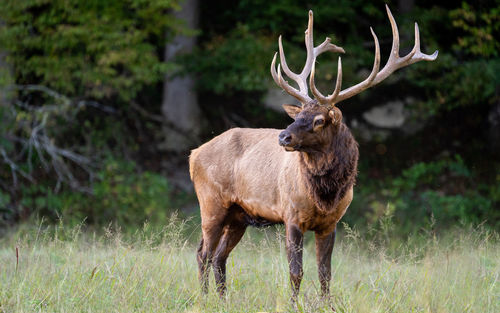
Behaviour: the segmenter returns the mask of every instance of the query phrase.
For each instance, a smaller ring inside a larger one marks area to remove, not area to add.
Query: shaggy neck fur
[[[355,183],[357,173],[358,151],[358,145],[347,127],[344,123],[340,123],[333,131],[332,138],[329,145],[324,147],[323,151],[315,152],[301,152],[300,157],[301,167],[306,178],[306,183],[309,195],[313,199],[320,210],[327,213],[336,208],[340,200],[344,197],[346,193]]]

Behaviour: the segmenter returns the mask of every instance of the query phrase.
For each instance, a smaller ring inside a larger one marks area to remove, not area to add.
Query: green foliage
[[[489,198],[483,196],[474,191],[467,192],[462,195],[461,194],[453,195],[444,195],[438,191],[424,191],[421,195],[421,200],[419,201],[423,210],[430,210],[432,215],[441,222],[450,224],[459,221],[468,221],[477,224],[489,221],[493,223],[498,222],[498,216],[487,214],[490,212],[494,213],[492,202]],[[484,217],[484,221],[480,219]]]
[[[458,43],[453,47],[457,50],[464,50],[471,54],[484,57],[499,56],[500,42],[498,39],[500,35],[500,3],[495,4],[498,5],[486,11],[484,7],[477,10],[465,1],[462,1],[462,7],[451,11],[450,16],[452,20],[452,25],[457,28],[462,30],[464,34],[458,38]]]
[[[199,90],[210,97],[200,97],[200,104],[205,107],[211,130],[217,117],[237,116],[238,125],[282,127],[285,122],[278,115],[259,105],[267,88],[278,88],[272,83],[269,67],[281,33],[288,62],[292,70],[298,71],[304,62],[304,31],[309,8],[314,11],[316,45],[327,36],[347,50],[343,60],[343,86],[347,87],[364,79],[373,62],[373,46],[369,26],[373,27],[380,40],[383,61],[387,58],[391,43],[391,29],[382,4],[363,0],[318,1],[284,0],[273,1],[227,0],[200,1],[199,45],[194,53],[169,65],[162,62],[165,43],[178,33],[193,35],[171,13],[181,5],[181,0],[70,1],[66,0],[0,0],[0,55],[5,55],[9,66],[0,65],[0,93],[7,91],[12,101],[0,108],[0,219],[25,218],[32,210],[57,220],[57,214],[76,221],[84,219],[100,225],[113,221],[123,224],[135,224],[147,220],[161,220],[169,203],[167,180],[158,174],[140,170],[132,163],[120,161],[124,154],[138,162],[141,152],[158,155],[156,148],[162,140],[160,123],[151,126],[147,111],[159,112],[161,81],[166,73],[182,75],[187,72],[197,76]],[[462,155],[477,155],[478,162],[489,162],[476,147],[490,146],[483,135],[491,124],[486,117],[499,100],[500,71],[499,46],[499,1],[480,0],[451,3],[418,3],[407,13],[400,12],[396,1],[388,1],[399,26],[402,55],[413,43],[413,21],[419,21],[423,52],[441,51],[436,61],[416,64],[391,76],[381,87],[371,89],[345,106],[347,119],[361,119],[364,110],[391,97],[414,97],[412,117],[432,118],[437,124],[449,113],[461,112],[456,121],[479,120],[478,127],[469,132],[482,132],[471,139],[454,137],[463,147]],[[473,167],[473,160],[437,157],[403,170],[396,164],[388,164],[375,180],[367,174],[372,168],[362,169],[353,208],[370,223],[390,215],[406,231],[418,228],[433,216],[441,226],[464,220],[476,223],[484,221],[497,228],[499,222],[500,180],[481,177]],[[318,58],[317,83],[320,91],[331,91],[335,74],[337,54],[329,53]],[[130,108],[134,106],[144,108],[145,115],[138,115]],[[88,183],[93,176],[97,178],[91,188]],[[158,160],[147,161],[156,169]],[[439,156],[440,146],[431,152]],[[221,108],[210,106],[214,103],[222,103]],[[362,159],[368,160],[372,157],[365,154]]]
[[[408,220],[422,220],[422,217],[431,216],[444,225],[459,221],[467,221],[477,223],[485,221],[495,225],[500,222],[500,215],[495,214],[494,203],[490,198],[488,193],[476,184],[470,170],[458,155],[454,160],[443,160],[426,163],[419,163],[404,171],[401,176],[393,180],[390,191],[390,197],[397,209],[398,216],[401,221]]]
[[[128,116],[133,116],[135,127],[142,127],[140,119],[127,112],[130,102],[136,101],[139,93],[161,81],[172,65],[163,62],[163,49],[167,40],[180,33],[191,34],[184,26],[184,22],[173,17],[172,11],[180,9],[178,0],[75,1],[59,0],[30,0],[12,1],[0,1],[0,40],[1,44],[0,87],[0,188],[9,193],[9,204],[1,203],[1,209],[9,212],[0,219],[14,220],[25,217],[34,211],[44,212],[52,216],[67,204],[71,189],[75,191],[75,196],[84,199],[96,170],[103,168],[102,155],[138,150],[130,128],[126,126]],[[146,173],[134,177],[150,189],[149,184],[164,185],[159,176]],[[142,201],[149,211],[154,204]],[[85,216],[91,205],[79,211]],[[153,214],[148,211],[141,220]],[[122,206],[131,207],[130,200]],[[119,214],[112,218],[120,219]]]
[[[164,222],[171,209],[170,188],[166,178],[158,174],[147,171],[142,172],[138,171],[134,163],[109,159],[102,170],[97,173],[98,179],[92,186],[90,193],[67,190],[56,193],[47,185],[29,185],[21,189],[22,195],[20,205],[24,211],[36,213],[54,220],[61,218],[72,224],[84,222],[94,225],[107,225],[111,223],[115,223],[120,226],[140,226],[149,221],[154,224]],[[0,194],[0,201],[8,202],[8,195]]]
[[[484,223],[494,228],[500,227],[500,215],[497,209],[500,205],[498,196],[500,189],[498,182],[491,184],[480,183],[477,176],[459,155],[452,158],[445,158],[431,162],[419,162],[406,169],[397,177],[387,177],[381,181],[371,181],[362,175],[358,184],[359,200],[355,199],[353,207],[354,212],[361,211],[365,220],[372,224],[384,219],[384,216],[390,216],[392,221],[402,233],[408,233],[419,229],[427,222],[446,228],[458,222],[464,222],[477,224]],[[356,218],[347,215],[348,220]]]
[[[440,60],[434,64],[425,64],[426,67],[421,66],[409,71],[408,79],[424,90],[430,96],[427,100],[419,102],[413,107],[419,116],[434,116],[444,111],[450,111],[459,107],[484,106],[491,106],[497,101],[498,97],[497,87],[500,83],[500,58],[488,59],[473,59],[469,61],[458,61],[448,54],[444,53],[439,56]],[[438,77],[436,73],[442,73]]]
[[[164,42],[165,34],[181,31],[180,22],[171,17],[170,10],[178,8],[178,0],[160,0],[150,1],[138,0],[116,1],[85,1],[11,0],[0,2],[0,18],[4,24],[0,29],[0,42],[7,53],[7,59],[13,68],[15,80],[21,84],[34,83],[47,86],[69,96],[100,99],[114,97],[125,100],[133,98],[142,87],[160,81],[168,66],[162,62],[156,46]]]
[[[62,200],[61,211],[62,217],[67,216],[77,220],[87,219],[91,223],[101,225],[116,222],[120,225],[141,225],[147,221],[156,223],[165,221],[170,204],[169,193],[170,189],[166,178],[158,174],[146,171],[141,173],[137,171],[136,167],[133,163],[114,160],[109,160],[98,174],[98,180],[93,186],[91,196],[81,193],[68,192],[61,195]]]
[[[498,93],[497,89],[500,84],[500,59],[498,54],[500,30],[499,4],[488,4],[479,2],[470,4],[464,1],[461,7],[450,11],[446,11],[436,6],[428,10],[419,10],[414,18],[421,22],[422,29],[421,33],[425,34],[424,41],[439,46],[440,54],[436,62],[421,64],[409,68],[408,82],[417,86],[428,97],[415,105],[417,115],[434,116],[442,112],[450,111],[459,107],[467,107],[490,106],[498,101]],[[433,33],[433,28],[441,30]]]
[[[225,36],[215,36],[211,41],[204,43],[204,46],[198,50],[195,57],[191,55],[186,56],[182,62],[188,72],[195,73],[198,79],[197,82],[199,89],[203,91],[210,91],[216,94],[228,96],[238,92],[253,91],[264,92],[267,88],[267,79],[268,73],[267,68],[254,65],[259,63],[264,59],[269,58],[269,39],[264,36],[254,34],[250,32],[248,27],[239,23],[232,31]]]
[[[414,165],[408,169],[403,170],[401,176],[393,180],[394,194],[397,195],[404,191],[414,189],[418,186],[424,185],[432,188],[437,187],[442,183],[443,179],[436,179],[446,171],[449,176],[457,178],[458,177],[469,178],[471,175],[470,171],[465,165],[461,157],[456,154],[455,159],[451,160],[445,159],[429,163],[421,162]]]

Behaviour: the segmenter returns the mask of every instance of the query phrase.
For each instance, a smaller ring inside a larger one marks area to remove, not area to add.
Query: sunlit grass
[[[290,306],[288,274],[282,230],[249,231],[228,260],[228,292],[226,301],[221,301],[214,291],[212,277],[209,296],[201,295],[198,283],[195,256],[197,234],[186,237],[181,220],[174,219],[161,231],[155,232],[147,229],[125,237],[109,229],[101,235],[83,232],[78,228],[67,229],[63,226],[38,228],[31,231],[23,231],[2,240],[0,248],[0,312],[268,312],[275,311],[332,312],[332,307],[341,312],[500,312],[500,247],[497,235],[480,229],[468,229],[439,239],[430,234],[402,243],[361,239],[355,232],[349,230],[341,235],[334,250],[331,300],[324,302],[319,299],[317,273],[312,236],[307,236],[304,263],[305,272],[297,309]],[[20,252],[16,271],[16,246]]]

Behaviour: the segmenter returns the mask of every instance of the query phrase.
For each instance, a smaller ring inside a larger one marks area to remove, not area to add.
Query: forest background
[[[343,58],[344,87],[363,80],[371,68],[373,60],[372,26],[381,42],[382,60],[387,59],[393,37],[383,3],[388,3],[399,26],[402,42],[401,55],[413,47],[413,22],[419,22],[423,53],[440,52],[437,61],[418,63],[395,73],[380,85],[340,104],[345,120],[360,144],[360,165],[354,200],[343,220],[361,229],[389,216],[400,234],[405,235],[430,225],[441,232],[456,224],[482,224],[497,231],[500,227],[500,1],[368,1],[364,0],[314,1],[284,0],[273,1],[121,0],[6,0],[0,2],[0,230],[0,234],[11,227],[43,218],[50,223],[63,219],[68,223],[99,227],[114,223],[124,229],[140,228],[146,221],[161,226],[174,211],[185,217],[198,215],[197,203],[188,175],[187,161],[191,149],[231,127],[286,127],[291,121],[279,106],[289,100],[271,78],[269,68],[279,35],[283,35],[285,48],[291,69],[299,69],[305,58],[303,36],[309,8],[314,11],[316,43],[327,37],[347,51]],[[317,83],[322,91],[331,91],[334,84],[337,54],[330,54],[319,57]]]

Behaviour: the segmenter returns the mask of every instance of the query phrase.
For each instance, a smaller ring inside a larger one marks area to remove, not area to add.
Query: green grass
[[[51,227],[41,226],[32,230],[20,230],[0,241],[0,312],[269,312],[273,311],[332,312],[331,306],[340,312],[500,312],[500,246],[497,234],[480,229],[467,228],[439,238],[430,233],[413,237],[405,242],[376,234],[369,240],[363,239],[349,228],[341,234],[334,250],[331,299],[325,303],[319,300],[313,236],[307,235],[304,262],[305,273],[300,294],[298,308],[294,309],[289,304],[289,284],[282,229],[253,230],[248,232],[228,260],[228,292],[226,301],[219,300],[213,289],[213,277],[209,296],[201,295],[198,283],[195,256],[197,233],[187,234],[185,224],[173,218],[162,231],[144,230],[126,236],[108,229],[99,235],[59,225]],[[20,254],[16,270],[16,246]]]

